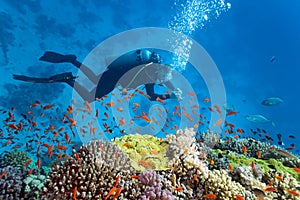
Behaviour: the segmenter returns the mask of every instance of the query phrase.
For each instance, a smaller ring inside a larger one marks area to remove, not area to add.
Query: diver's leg
[[[91,91],[89,91],[79,83],[77,82],[75,82],[74,87],[73,87],[77,93],[81,96],[84,101],[93,102],[95,100],[95,96],[96,88],[95,88]]]
[[[78,65],[78,67],[89,79],[91,81],[95,84],[97,84],[99,80],[99,76],[96,75],[90,68],[85,65],[81,63],[76,60],[73,64],[73,65],[77,67]],[[74,64],[75,62],[76,64],[76,65]]]
[[[39,60],[48,62],[53,63],[63,63],[65,62],[73,64],[73,65],[81,70],[94,84],[97,84],[98,80],[98,76],[89,68],[83,64],[78,61],[77,60],[77,56],[75,55],[63,55],[55,52],[47,51],[46,51],[43,56],[39,58]]]
[[[146,91],[147,95],[151,96],[150,97],[150,100],[153,101],[158,100],[158,98],[161,100],[169,99],[170,97],[170,95],[168,94],[156,94],[154,91],[154,83],[148,83],[150,84],[145,84]]]

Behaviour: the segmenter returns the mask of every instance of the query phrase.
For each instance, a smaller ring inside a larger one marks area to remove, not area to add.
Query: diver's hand
[[[175,99],[182,100],[182,92],[179,88],[175,88],[177,89],[174,89],[170,95],[171,100],[172,99]]]

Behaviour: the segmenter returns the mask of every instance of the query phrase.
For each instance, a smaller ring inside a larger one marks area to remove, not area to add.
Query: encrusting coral
[[[131,135],[126,135],[116,139],[113,143],[119,146],[127,155],[131,159],[131,163],[133,167],[139,171],[150,169],[157,170],[165,170],[168,168],[167,165],[168,159],[166,156],[167,148],[168,146],[164,139],[155,137],[150,135],[130,134]]]

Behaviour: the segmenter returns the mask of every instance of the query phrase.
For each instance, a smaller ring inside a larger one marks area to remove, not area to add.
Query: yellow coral
[[[132,166],[137,170],[142,171],[146,169],[163,170],[168,169],[167,164],[168,160],[166,156],[167,147],[168,145],[161,139],[150,135],[130,134],[117,139],[113,142],[117,145],[128,155],[132,162]]]

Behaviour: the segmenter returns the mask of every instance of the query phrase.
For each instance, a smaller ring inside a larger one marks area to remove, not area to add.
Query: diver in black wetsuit
[[[66,62],[72,64],[81,70],[93,83],[97,85],[94,89],[90,91],[75,81],[75,76],[70,72],[55,75],[48,78],[37,78],[20,75],[13,75],[13,79],[29,82],[40,83],[65,82],[76,90],[83,99],[91,102],[98,98],[99,99],[110,93],[117,85],[117,82],[124,89],[132,88],[134,89],[140,85],[145,84],[146,92],[149,96],[150,100],[157,100],[157,98],[163,100],[171,98],[180,98],[180,90],[174,88],[170,81],[171,76],[171,68],[165,65],[161,65],[161,59],[159,55],[148,50],[136,50],[123,55],[112,62],[107,68],[107,70],[100,75],[96,75],[93,71],[83,64],[78,61],[76,55],[64,55],[57,53],[48,51],[38,60],[54,63],[62,63]],[[168,94],[156,94],[154,91],[154,84],[166,85],[172,92]],[[123,75],[128,77],[120,81],[120,79]]]

